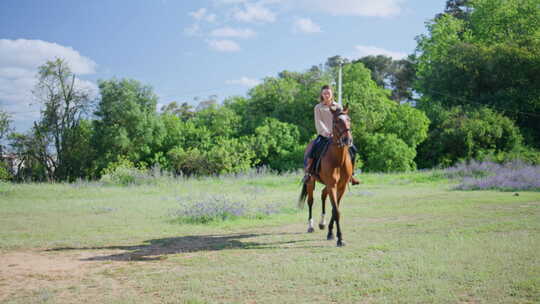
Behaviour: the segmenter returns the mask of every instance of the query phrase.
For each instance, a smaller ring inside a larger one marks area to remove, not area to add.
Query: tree
[[[71,169],[71,165],[68,159],[70,152],[77,143],[73,140],[73,133],[78,127],[83,115],[89,111],[93,103],[89,90],[81,87],[78,83],[76,76],[71,70],[65,60],[59,58],[53,61],[48,61],[38,69],[38,81],[33,92],[35,97],[43,106],[40,120],[34,124],[33,133],[34,143],[41,146],[34,149],[37,154],[36,158],[47,171],[50,178],[63,180],[79,174]]]
[[[266,118],[263,122],[261,126],[257,127],[253,138],[251,146],[258,160],[256,166],[268,166],[273,169],[284,171],[302,167],[303,153],[303,147],[298,144],[299,134],[298,128],[294,125],[282,122],[274,118]]]
[[[415,151],[417,146],[427,138],[428,134],[427,134],[430,121],[424,112],[407,104],[397,105],[391,108],[386,117],[380,132],[385,133],[390,133],[394,134]]]
[[[334,55],[336,56],[329,57],[324,65],[327,70],[334,70],[339,67],[340,63],[345,64],[351,63],[350,62],[347,58],[343,58],[343,57],[339,55]]]
[[[378,86],[385,88],[389,87],[391,75],[393,75],[395,67],[393,63],[392,57],[381,55],[373,56],[375,55],[370,55],[361,58],[353,62],[359,62],[363,63],[365,67],[371,71],[371,76],[372,78]]]
[[[161,111],[164,114],[170,114],[178,116],[181,119],[185,121],[191,119],[195,114],[193,107],[186,102],[179,104],[175,101],[172,102],[166,105],[162,106]]]
[[[39,129],[34,128],[26,134],[12,133],[9,135],[10,145],[12,150],[17,156],[19,160],[15,179],[25,181],[54,181],[54,168],[51,164],[53,160],[50,152],[48,149],[50,146],[48,139],[43,137]]]
[[[242,113],[243,133],[245,135],[253,134],[255,129],[262,124],[265,118],[270,117],[277,119],[283,122],[295,123],[307,117],[301,114],[308,113],[309,104],[309,100],[302,100],[296,97],[300,91],[300,85],[295,78],[277,78],[269,77],[264,79],[263,83],[256,86],[249,91],[249,98]],[[307,109],[303,111],[297,110],[303,106]]]
[[[352,122],[353,137],[359,149],[359,154],[364,169],[370,171],[405,171],[415,169],[414,158],[416,154],[416,146],[426,139],[429,121],[426,116],[420,111],[406,104],[400,105],[389,99],[387,91],[377,85],[371,78],[371,73],[360,61],[343,67],[344,91],[343,99],[345,104],[349,104],[350,108],[349,114]]]
[[[95,166],[96,154],[96,150],[92,143],[92,139],[95,133],[93,122],[87,119],[82,119],[75,128],[72,129],[68,132],[67,137],[72,144],[70,145],[68,150],[65,151],[65,157],[64,159],[67,167],[66,170],[69,174],[69,180],[73,180],[77,178],[93,178],[99,176],[99,172],[97,172]]]
[[[218,105],[217,96],[218,95],[212,95],[208,97],[198,102],[200,103],[197,106],[196,111],[200,111],[204,110],[208,108],[216,107]],[[194,100],[198,101],[199,99],[197,98]]]
[[[148,165],[153,165],[154,152],[159,150],[165,133],[164,127],[156,112],[157,98],[151,87],[142,85],[139,81],[128,79],[99,81],[101,97],[95,114],[98,119],[95,122],[95,130],[93,141],[99,156],[97,167],[102,170],[111,162],[118,160],[121,155],[135,163],[143,162]]]
[[[375,133],[373,134],[367,134],[363,139],[365,146],[362,150],[362,159],[366,171],[373,172],[394,172],[415,170],[416,166],[414,159],[416,153],[415,149],[410,147],[402,140],[392,133]]]
[[[513,151],[521,147],[522,137],[519,130],[511,120],[488,108],[469,109],[459,106],[446,109],[439,103],[430,102],[424,103],[420,102],[419,107],[424,110],[433,122],[430,127],[429,138],[419,146],[417,161],[421,168],[427,168],[439,165],[444,167],[452,165],[461,160],[479,159],[485,155]]]
[[[350,114],[353,125],[354,138],[360,138],[361,134],[378,132],[382,128],[388,113],[396,104],[388,98],[388,92],[382,88],[377,86],[375,82],[371,79],[371,71],[365,67],[361,62],[356,63],[343,66],[343,100],[344,104],[349,104],[350,108]]]
[[[394,66],[393,72],[390,79],[391,87],[392,91],[391,98],[398,103],[405,102],[413,101],[413,91],[414,83],[416,79],[416,59],[414,55],[409,55],[407,58],[399,60],[394,60],[393,64]]]
[[[249,141],[246,137],[232,138],[217,137],[214,145],[207,149],[202,149],[195,147],[186,147],[178,146],[170,150],[167,155],[172,167],[177,174],[194,175],[207,175],[218,174],[237,173],[249,169],[255,156],[254,152],[248,147]]]
[[[10,131],[11,130],[10,126],[11,122],[10,115],[6,112],[0,110],[0,157],[3,155],[4,151],[3,141],[7,138],[6,137]]]
[[[435,18],[439,18],[444,14],[447,14],[452,16],[455,18],[463,20],[467,20],[470,15],[471,9],[470,4],[471,0],[447,0],[446,2],[446,6],[443,14],[439,14]]]
[[[229,138],[233,137],[237,137],[240,127],[240,116],[230,109],[226,107],[211,106],[199,111],[195,114],[192,120],[195,125],[200,128],[207,128],[212,137],[225,137]]]
[[[371,71],[371,77],[379,87],[391,90],[391,99],[399,103],[412,100],[413,93],[412,91],[413,83],[415,79],[415,67],[414,62],[415,58],[413,54],[407,58],[398,60],[393,60],[392,57],[381,55],[374,56],[370,55],[354,60],[353,63],[361,63]]]
[[[537,122],[540,112],[540,56],[540,7],[537,0],[477,0],[464,3],[470,14],[465,21],[446,13],[428,24],[428,35],[418,36],[417,57],[418,57],[416,90],[423,95],[424,99],[442,103],[447,108],[458,105],[463,105],[479,107],[487,106],[513,119],[522,130],[526,143],[540,148],[540,126]]]

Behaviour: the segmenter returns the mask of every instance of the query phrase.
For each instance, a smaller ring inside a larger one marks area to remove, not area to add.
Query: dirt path
[[[120,292],[121,282],[110,278],[105,278],[99,274],[108,268],[115,267],[113,264],[93,261],[87,259],[95,256],[96,252],[86,251],[58,252],[43,250],[26,250],[24,251],[16,251],[0,254],[0,260],[2,264],[0,268],[0,302],[12,300],[32,295],[43,301],[50,297],[50,291],[56,290],[60,291],[65,290],[79,291],[83,289],[91,289],[106,286],[111,293]],[[67,301],[71,295],[67,292],[61,292],[55,295],[55,299],[60,300],[64,297]]]
[[[164,238],[147,241],[140,245],[128,246],[112,246],[85,248],[63,248],[20,250],[0,252],[0,303],[32,299],[45,302],[54,295],[55,302],[72,302],[74,296],[82,297],[76,302],[101,302],[94,297],[102,297],[105,291],[103,302],[110,298],[117,298],[126,292],[137,297],[139,293],[137,285],[130,281],[130,277],[114,274],[119,270],[136,267],[140,270],[145,267],[155,267],[156,263],[165,264],[168,257],[177,254],[195,255],[200,252],[204,252],[238,248],[262,248],[268,246],[294,246],[290,238],[300,241],[305,233],[289,231],[300,231],[305,225],[297,224],[271,228],[265,232],[254,231],[238,234],[205,235]]]

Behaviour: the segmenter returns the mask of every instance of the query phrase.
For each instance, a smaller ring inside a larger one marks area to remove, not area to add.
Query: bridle
[[[350,138],[345,138],[346,142],[342,138],[344,134],[351,131],[351,127],[340,128],[340,121],[339,117],[344,115],[348,117],[347,113],[341,112],[338,114],[334,115],[333,120],[333,125],[334,131],[338,131],[339,132],[334,132],[334,137],[338,138],[337,139],[337,146],[341,148],[346,145],[351,146],[352,146],[352,138],[349,139],[351,140],[346,140]]]

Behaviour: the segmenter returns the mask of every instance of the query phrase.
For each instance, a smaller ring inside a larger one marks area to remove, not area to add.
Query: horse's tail
[[[307,182],[305,183],[303,183],[301,193],[299,197],[298,204],[299,205],[297,205],[299,209],[303,209],[304,205],[305,205],[304,203],[306,199],[307,195]]]

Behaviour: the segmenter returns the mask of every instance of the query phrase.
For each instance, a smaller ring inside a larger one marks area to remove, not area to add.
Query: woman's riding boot
[[[360,184],[360,181],[354,177],[354,171],[355,161],[357,150],[357,149],[354,145],[349,149],[352,165],[353,174],[351,177],[350,181],[352,185],[356,185]]]

